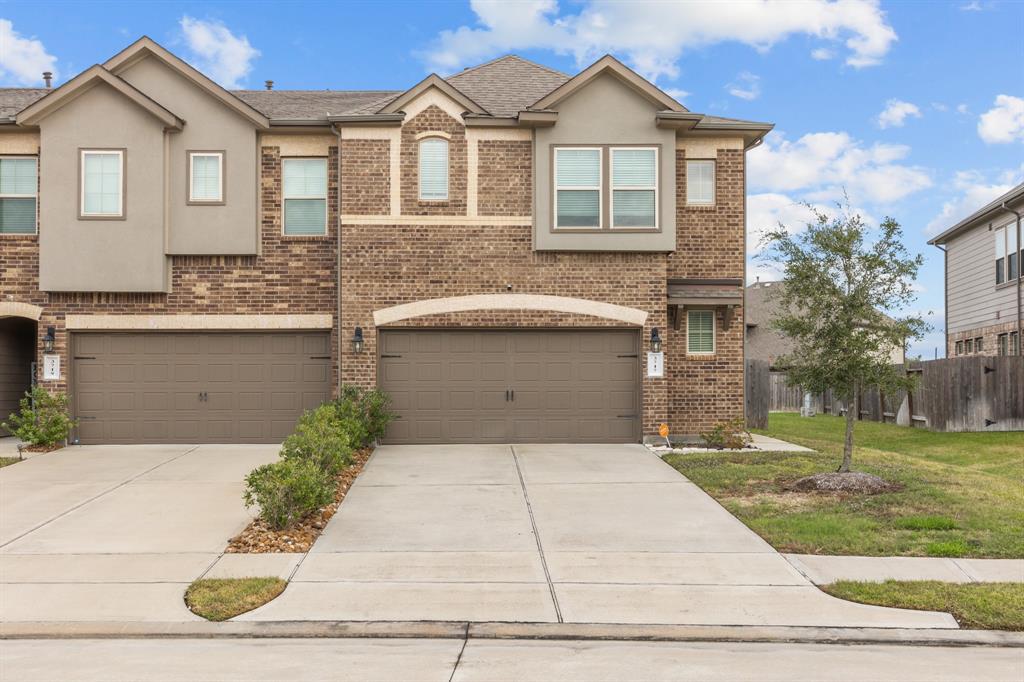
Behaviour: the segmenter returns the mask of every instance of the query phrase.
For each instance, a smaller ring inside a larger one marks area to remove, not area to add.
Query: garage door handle
[[[399,358],[403,357],[401,355],[389,354],[383,354],[382,353],[381,358]]]
[[[630,414],[632,415],[617,415],[617,418],[624,418],[633,419],[637,418],[638,415],[634,414]]]
[[[74,356],[75,361],[76,360],[95,360],[96,358],[97,357],[91,356]]]
[[[616,356],[619,358],[638,358],[638,354],[624,354]]]
[[[329,356],[310,356],[310,359],[316,359],[320,360],[321,359],[330,360],[331,356],[327,355]]]

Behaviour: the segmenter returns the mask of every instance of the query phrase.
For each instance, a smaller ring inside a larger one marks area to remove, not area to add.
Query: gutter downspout
[[[1017,354],[1020,355],[1024,354],[1024,334],[1022,334],[1022,279],[1023,281],[1022,272],[1021,253],[1024,249],[1021,242],[1021,224],[1022,214],[1014,209],[1009,208],[1005,200],[1000,206],[1006,211],[1012,213],[1016,216],[1016,239],[1015,246],[1017,250],[1017,277],[1016,286],[1017,308]]]
[[[337,231],[336,245],[337,251],[336,279],[337,321],[338,336],[337,340],[338,366],[337,388],[339,397],[341,396],[342,378],[342,355],[344,344],[342,337],[342,226],[341,210],[342,164],[341,154],[342,144],[341,130],[336,123],[332,122],[330,126],[336,137],[337,143],[337,221],[336,225]]]

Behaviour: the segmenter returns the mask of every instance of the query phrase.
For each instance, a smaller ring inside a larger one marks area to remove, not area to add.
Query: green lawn
[[[666,456],[666,461],[704,489],[780,551],[815,554],[1024,558],[1024,433],[938,433],[871,422],[857,422],[855,433],[854,469],[871,473],[903,486],[901,491],[868,496],[789,492],[787,484],[808,474],[835,470],[841,459],[844,419],[822,414],[810,419],[787,413],[772,413],[765,434],[816,449],[818,453],[740,453],[678,454]]]
[[[185,600],[188,608],[198,615],[212,621],[223,621],[254,609],[274,599],[285,589],[287,582],[277,577],[261,577],[257,578],[204,579],[193,582],[185,592]]]
[[[867,604],[921,610],[950,612],[962,627],[976,629],[990,629],[1020,631],[1024,630],[1024,583],[999,583],[955,584],[932,581],[889,581],[882,583],[843,581],[822,587],[825,591],[839,598]]]
[[[0,457],[0,468],[2,468],[22,461],[19,457]]]

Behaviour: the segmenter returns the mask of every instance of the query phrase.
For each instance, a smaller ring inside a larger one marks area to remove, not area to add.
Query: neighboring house
[[[572,77],[511,55],[443,79],[433,74],[406,91],[228,91],[146,37],[55,89],[0,89],[0,179],[0,316],[33,324],[24,356],[35,358],[41,385],[71,392],[81,442],[274,442],[286,436],[299,413],[336,393],[341,382],[381,387],[391,394],[398,417],[387,435],[390,442],[638,441],[667,422],[676,434],[691,434],[743,413],[744,156],[772,126],[693,113],[610,56]],[[664,348],[664,371],[648,373],[647,350]],[[5,389],[16,395],[27,384],[27,368]]]
[[[947,358],[965,355],[1019,355],[1021,351],[1022,315],[1022,282],[1021,265],[1024,253],[1020,240],[1020,225],[1018,212],[1024,213],[1024,182],[940,234],[928,242],[943,250],[945,255],[945,291],[946,349]]]
[[[778,313],[779,304],[773,295],[785,284],[775,281],[758,281],[746,288],[746,314],[745,318],[746,338],[746,359],[766,361],[773,370],[779,358],[793,351],[792,342],[771,325]],[[890,360],[893,364],[901,364],[905,362],[905,346],[898,346],[891,349],[888,353]]]

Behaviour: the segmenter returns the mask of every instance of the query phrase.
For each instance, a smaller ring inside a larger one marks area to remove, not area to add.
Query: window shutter
[[[220,154],[192,154],[191,159],[192,185],[191,190],[191,201],[222,201],[221,171],[222,163]]]
[[[448,140],[440,138],[426,138],[419,143],[419,172],[420,198],[426,200],[446,200],[448,196],[449,150]]]

